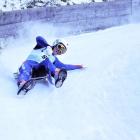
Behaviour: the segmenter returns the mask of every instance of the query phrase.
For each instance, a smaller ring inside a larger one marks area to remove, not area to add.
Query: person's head
[[[59,55],[64,54],[67,50],[68,43],[64,40],[62,39],[57,39],[53,42],[53,46],[52,47],[54,55]]]

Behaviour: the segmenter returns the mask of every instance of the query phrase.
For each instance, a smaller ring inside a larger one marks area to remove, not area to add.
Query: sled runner
[[[35,69],[33,68],[32,72],[32,76],[25,84],[20,87],[19,88],[18,92],[17,93],[18,96],[21,92],[21,90],[23,95],[24,95],[35,86],[36,82],[41,80],[50,81],[48,82],[52,83],[51,78],[51,76],[48,71],[46,71],[45,67],[42,66],[37,69]],[[67,71],[65,69],[61,69],[57,76],[56,78],[55,76],[55,82],[54,84],[56,88],[60,88],[63,84],[63,83],[67,77]],[[18,73],[14,73],[15,79],[17,79],[18,75]]]

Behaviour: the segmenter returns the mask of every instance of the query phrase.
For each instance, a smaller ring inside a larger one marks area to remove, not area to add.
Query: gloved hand
[[[77,66],[81,69],[87,68],[82,65],[75,65]]]

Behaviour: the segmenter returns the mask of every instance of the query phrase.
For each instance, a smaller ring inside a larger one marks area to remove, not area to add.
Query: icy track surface
[[[101,31],[75,36],[66,37],[70,45],[66,54],[58,58],[66,63],[77,64],[82,64],[88,68],[86,69],[73,71],[68,73],[68,77],[62,88],[57,89],[50,85],[39,83],[36,86],[29,94],[23,97],[19,97],[16,95],[17,89],[16,83],[12,76],[12,74],[24,60],[35,44],[35,36],[29,41],[27,37],[9,41],[8,47],[1,52],[0,57],[0,108],[0,140],[139,140],[140,138],[140,24],[131,24],[126,26],[116,27]],[[44,38],[48,38],[47,34]]]

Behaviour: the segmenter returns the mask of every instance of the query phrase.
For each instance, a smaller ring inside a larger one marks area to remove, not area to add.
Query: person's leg
[[[27,61],[24,62],[19,69],[18,81],[17,82],[18,85],[22,85],[31,78],[32,68],[34,66],[38,64],[36,62],[27,60]]]
[[[55,67],[55,66],[52,62],[51,63],[49,59],[48,59],[44,60],[44,61],[40,63],[40,65],[44,65],[44,66],[48,73],[48,79],[51,84],[54,84],[54,82],[52,81],[56,80],[58,76],[59,71],[60,69]],[[53,77],[54,79],[54,80],[52,79]]]
[[[55,65],[48,60],[43,61],[41,64],[43,64],[46,68],[47,69],[49,70],[49,77],[48,78],[51,84],[52,82],[53,84],[51,76],[52,77],[53,77],[55,81],[55,83],[54,83],[57,88],[61,87],[63,84],[63,83],[65,80],[67,76],[67,71],[64,69],[60,69],[55,67]]]
[[[50,75],[54,75],[55,76],[57,69],[53,63],[49,61],[51,60],[47,59],[45,60],[38,65],[43,65],[47,71],[48,71]]]

